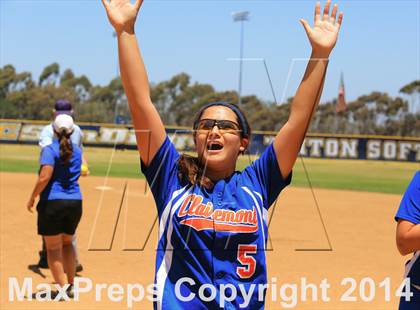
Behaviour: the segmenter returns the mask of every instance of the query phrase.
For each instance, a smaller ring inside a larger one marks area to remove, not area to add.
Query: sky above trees
[[[151,81],[156,84],[182,72],[187,72],[194,81],[211,84],[219,91],[236,89],[238,84],[238,62],[227,60],[239,56],[239,24],[234,23],[230,15],[232,11],[247,10],[251,12],[251,20],[245,24],[245,57],[266,59],[278,100],[285,99],[293,95],[305,68],[305,62],[301,58],[309,57],[310,49],[302,27],[299,23],[299,18],[312,19],[315,1],[160,1],[146,0],[140,14],[136,29]],[[19,71],[30,71],[36,80],[46,65],[56,62],[63,68],[71,68],[77,76],[87,75],[93,84],[107,85],[117,74],[117,54],[115,41],[100,1],[21,1],[1,0],[0,5],[0,66],[11,64]],[[339,43],[332,55],[322,101],[332,100],[337,95],[340,73],[344,73],[347,98],[352,101],[361,95],[377,90],[396,96],[401,86],[420,78],[420,1],[337,1],[345,15]],[[257,59],[244,63],[243,95],[254,94],[263,99],[269,100],[273,99],[263,63]]]

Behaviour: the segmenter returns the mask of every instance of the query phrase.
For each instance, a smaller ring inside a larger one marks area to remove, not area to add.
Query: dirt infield
[[[267,253],[268,279],[275,278],[277,301],[269,288],[267,298],[266,309],[282,309],[285,304],[294,305],[281,296],[280,288],[284,284],[298,284],[298,300],[294,309],[397,309],[397,299],[394,294],[401,281],[405,259],[398,254],[395,245],[395,225],[393,217],[401,197],[396,195],[334,190],[314,189],[333,250],[328,252],[328,241],[323,229],[310,189],[292,187],[285,190],[280,196],[269,229],[270,240]],[[83,216],[77,234],[81,261],[85,269],[80,275],[91,279],[94,285],[98,283],[140,284],[145,287],[154,281],[154,261],[157,236],[157,225],[153,225],[156,215],[153,200],[149,192],[145,193],[145,185],[143,180],[128,180],[125,196],[120,209],[126,179],[113,178],[106,181],[103,177],[80,178],[84,197]],[[102,301],[96,301],[94,292],[81,296],[79,301],[61,302],[9,301],[9,278],[16,277],[21,286],[25,277],[32,277],[34,289],[37,283],[52,283],[52,278],[48,269],[37,270],[32,265],[37,263],[41,240],[36,234],[36,214],[27,213],[25,205],[36,178],[35,174],[0,173],[1,258],[0,309],[100,309],[127,309],[127,300],[114,302],[106,297],[106,289],[102,293]],[[317,301],[312,301],[312,295],[308,293],[309,301],[301,301],[301,278],[306,278],[308,283],[319,285],[324,278],[329,283],[328,302],[321,301],[321,292],[317,293]],[[357,286],[350,296],[356,297],[358,301],[341,301],[346,290],[351,287],[350,283],[340,284],[344,278],[355,278]],[[391,301],[386,301],[384,288],[378,286],[386,277],[390,277]],[[144,297],[144,301],[134,302],[133,309],[151,309],[153,304]],[[371,288],[373,282],[375,290],[374,298],[365,298]],[[322,249],[322,251],[296,251],[296,249]],[[291,287],[283,292],[290,294]],[[372,280],[361,280],[369,276]],[[114,229],[118,217],[118,226]]]

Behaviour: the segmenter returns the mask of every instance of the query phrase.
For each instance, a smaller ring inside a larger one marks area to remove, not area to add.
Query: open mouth
[[[223,147],[223,145],[221,143],[217,142],[209,142],[207,145],[207,150],[212,151],[217,151],[222,149]]]

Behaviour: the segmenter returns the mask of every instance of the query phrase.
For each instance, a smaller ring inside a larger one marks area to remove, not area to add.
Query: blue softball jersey
[[[68,164],[65,164],[60,158],[60,147],[58,139],[53,139],[52,143],[44,147],[41,152],[40,161],[41,166],[46,165],[53,166],[54,168],[53,174],[48,184],[41,194],[40,197],[41,200],[83,200],[78,182],[81,172],[82,156],[82,152],[79,146],[73,143],[73,154]]]
[[[218,181],[211,190],[182,182],[178,175],[178,160],[180,156],[168,136],[147,168],[141,162],[141,170],[145,175],[155,200],[159,219],[158,245],[156,259],[155,287],[156,291],[154,309],[236,309],[240,308],[253,309],[260,309],[264,307],[265,290],[264,285],[267,281],[265,252],[267,241],[268,217],[268,209],[275,201],[282,189],[291,182],[291,173],[287,179],[282,179],[273,145],[269,146],[258,159],[241,172],[236,171],[229,177]],[[229,302],[221,299],[221,286],[235,286],[237,297],[232,299],[233,289],[223,288]]]
[[[417,171],[409,185],[401,201],[400,206],[395,216],[395,220],[405,220],[417,225],[420,224],[420,171]],[[400,305],[400,309],[413,309],[420,306],[420,251],[416,251],[411,259],[406,263],[405,277],[410,277],[411,289],[414,294],[410,302],[402,300]]]

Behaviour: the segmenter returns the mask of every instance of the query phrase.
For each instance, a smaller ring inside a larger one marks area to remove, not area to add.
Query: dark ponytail
[[[199,158],[184,154],[182,154],[178,161],[178,165],[179,169],[178,174],[179,179],[183,182],[187,182],[193,185],[197,185],[204,188],[209,189],[213,188],[214,182],[209,178],[205,176],[205,167],[202,162]],[[247,120],[244,113],[235,105],[225,102],[213,102],[205,105],[199,110],[194,119],[193,128],[194,129],[193,134],[195,140],[196,131],[197,127],[202,115],[206,109],[212,106],[224,106],[230,108],[236,115],[240,126],[241,132],[241,138],[245,138],[250,139],[251,135],[251,129]]]
[[[68,164],[73,154],[73,149],[72,144],[70,138],[72,132],[68,132],[68,130],[64,128],[61,128],[57,133],[58,138],[60,145],[60,159],[65,163],[63,164]]]
[[[204,175],[204,169],[203,165],[197,157],[189,156],[191,155],[182,154],[178,161],[178,168],[179,166],[178,176],[181,181],[189,183],[193,185],[197,185],[206,189],[210,189],[214,186],[214,182],[209,178]]]

